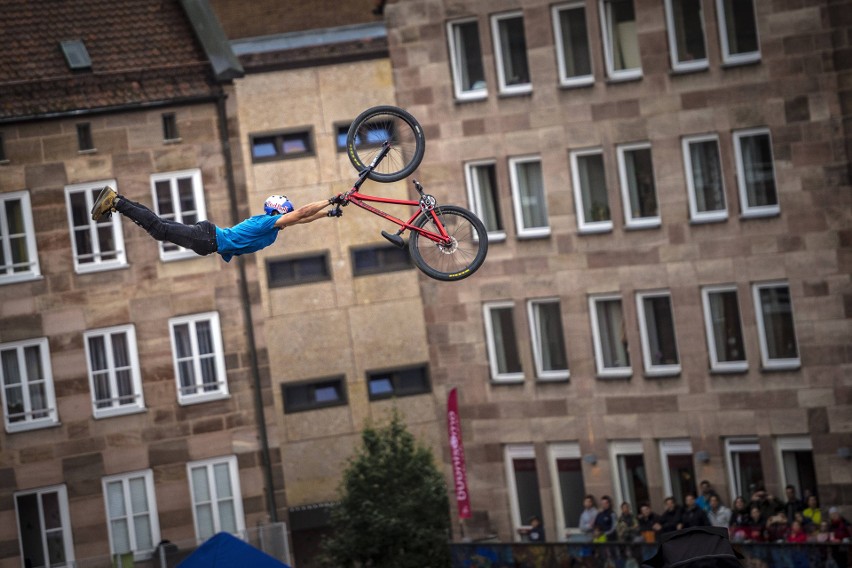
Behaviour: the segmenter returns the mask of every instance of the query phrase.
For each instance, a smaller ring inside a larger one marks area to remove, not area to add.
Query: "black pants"
[[[216,230],[215,225],[205,220],[192,225],[188,225],[174,221],[163,219],[143,205],[129,200],[120,196],[115,205],[117,211],[133,220],[136,224],[143,228],[156,240],[169,242],[181,247],[190,249],[200,255],[208,255],[217,251]]]

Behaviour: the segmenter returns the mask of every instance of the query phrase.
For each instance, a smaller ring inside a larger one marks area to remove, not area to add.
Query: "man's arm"
[[[325,208],[331,204],[328,199],[307,204],[289,213],[282,215],[276,220],[275,225],[278,229],[282,229],[288,226],[311,222],[322,217],[326,216]]]

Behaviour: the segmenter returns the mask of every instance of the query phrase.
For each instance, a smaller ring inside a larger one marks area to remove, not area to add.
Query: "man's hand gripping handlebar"
[[[348,204],[348,194],[340,193],[328,199],[329,204],[335,207],[326,213],[328,217],[341,217],[342,213],[341,206],[344,206]]]

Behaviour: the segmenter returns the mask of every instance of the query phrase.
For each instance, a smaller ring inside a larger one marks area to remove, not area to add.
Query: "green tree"
[[[449,566],[448,542],[450,526],[447,492],[443,477],[435,465],[431,450],[416,441],[395,410],[388,424],[377,427],[369,424],[362,433],[362,444],[344,471],[339,502],[331,511],[332,535],[323,541],[322,565],[330,567],[411,568],[441,568]]]

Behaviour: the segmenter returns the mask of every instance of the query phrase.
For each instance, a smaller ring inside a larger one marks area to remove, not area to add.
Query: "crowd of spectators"
[[[610,496],[602,496],[598,502],[591,494],[585,497],[583,510],[579,519],[580,534],[571,539],[589,542],[656,542],[662,534],[690,527],[712,526],[729,528],[731,541],[761,543],[852,542],[852,527],[835,506],[823,511],[816,496],[811,494],[803,501],[797,497],[795,488],[791,485],[786,488],[786,499],[782,500],[761,489],[755,490],[747,502],[741,495],[737,497],[729,509],[708,481],[702,481],[700,495],[686,494],[683,505],[678,504],[673,496],[664,500],[664,510],[658,514],[653,512],[649,503],[641,503],[638,513],[633,513],[630,503],[621,503],[619,512],[615,512]]]

